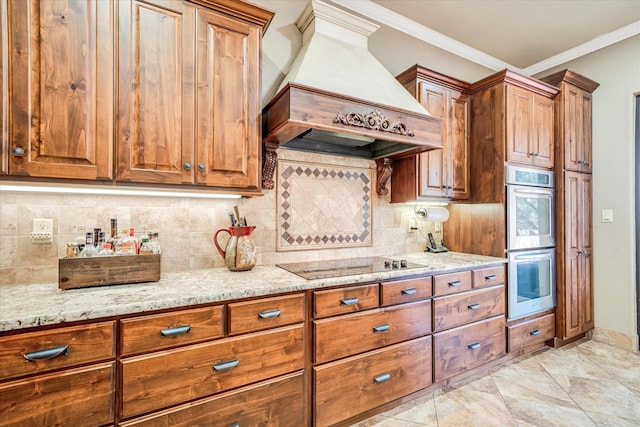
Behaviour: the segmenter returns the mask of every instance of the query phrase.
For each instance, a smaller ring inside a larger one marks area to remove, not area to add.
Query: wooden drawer
[[[473,288],[478,288],[490,286],[500,284],[505,284],[505,266],[500,266],[498,267],[493,267],[482,269],[477,270],[473,270],[472,277],[473,275]]]
[[[104,361],[115,357],[115,345],[114,332],[115,322],[104,322],[93,324],[70,327],[65,327],[44,331],[19,334],[0,338],[0,379],[13,378],[29,374],[45,372],[55,369],[74,366],[86,363]],[[28,357],[33,361],[27,361]]]
[[[431,300],[426,300],[384,308],[332,318],[314,321],[315,343],[315,363],[322,363],[374,349],[431,333]]]
[[[15,380],[0,385],[0,426],[40,427],[45,426],[96,426],[114,422],[115,374],[114,361],[88,367],[78,368],[50,374],[46,374],[27,379]]]
[[[193,345],[147,355],[136,356],[120,361],[123,387],[122,404],[122,417],[124,418],[188,401],[298,370],[303,367],[303,325],[296,325],[212,342]]]
[[[366,354],[327,364],[314,368],[315,394],[314,408],[316,426],[328,426],[429,386],[432,384],[431,367],[431,336],[417,339],[370,352]]]
[[[232,335],[243,333],[252,332],[302,322],[304,321],[304,294],[267,298],[244,302],[232,303],[228,305],[229,320],[229,334]]]
[[[441,331],[505,313],[505,297],[504,286],[501,285],[442,297],[437,297],[433,299],[433,323],[434,331]]]
[[[379,307],[379,288],[378,284],[369,284],[371,285],[355,286],[330,290],[314,291],[314,318],[319,318],[336,315],[350,313],[367,309]]]
[[[182,427],[213,425],[220,426],[270,426],[297,427],[305,425],[303,407],[303,372],[296,373],[204,399],[200,401],[186,404],[144,417],[119,424],[123,427],[135,426],[140,427],[163,427],[167,426]]]
[[[381,304],[385,306],[414,301],[426,298],[432,296],[432,277],[421,278],[382,283],[381,288]]]
[[[508,352],[512,352],[521,350],[529,352],[544,346],[544,342],[551,339],[555,336],[555,315],[553,313],[534,319],[515,324],[507,327],[508,341]]]
[[[121,330],[120,337],[121,353],[125,355],[169,348],[185,344],[189,344],[217,338],[224,336],[223,305],[218,306],[176,311],[174,312],[124,319],[120,321]]]
[[[450,294],[470,290],[472,289],[471,271],[460,272],[440,275],[434,276],[433,280],[434,282],[434,295],[437,296]]]
[[[459,374],[495,359],[505,354],[505,320],[503,315],[492,318],[443,332],[434,334],[434,380],[438,381]]]

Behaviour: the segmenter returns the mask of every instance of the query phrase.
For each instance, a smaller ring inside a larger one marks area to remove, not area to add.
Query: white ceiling
[[[357,13],[379,24],[390,27],[491,69],[498,70],[508,68],[530,75],[553,67],[640,33],[640,0],[331,0],[334,4]]]

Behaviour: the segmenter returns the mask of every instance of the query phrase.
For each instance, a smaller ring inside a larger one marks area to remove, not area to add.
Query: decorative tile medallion
[[[302,250],[372,245],[372,215],[371,202],[372,170],[368,169],[284,160],[278,160],[277,206],[278,210],[277,227],[277,251]]]

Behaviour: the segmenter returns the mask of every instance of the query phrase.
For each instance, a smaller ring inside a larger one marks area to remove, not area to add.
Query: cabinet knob
[[[189,171],[193,168],[192,167],[191,163],[188,163],[188,162],[184,164],[184,169],[188,171]]]
[[[206,169],[204,164],[200,163],[199,165],[198,163],[198,170],[201,171],[205,171],[205,169]]]
[[[17,157],[22,157],[24,154],[24,149],[21,147],[14,147],[12,150],[12,154]]]

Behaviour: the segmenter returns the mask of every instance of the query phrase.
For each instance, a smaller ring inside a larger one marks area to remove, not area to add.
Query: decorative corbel
[[[263,143],[263,160],[262,183],[262,188],[265,189],[270,190],[275,188],[275,183],[273,179],[275,169],[277,161],[277,154],[276,150],[279,145],[271,143]]]
[[[376,188],[377,194],[382,196],[389,194],[389,189],[385,187],[392,174],[392,160],[388,158],[376,159],[377,169],[377,181]]]

